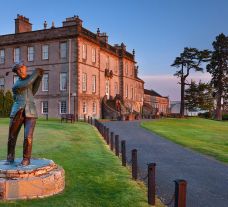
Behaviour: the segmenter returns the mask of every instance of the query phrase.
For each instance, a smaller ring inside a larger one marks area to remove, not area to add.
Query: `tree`
[[[222,99],[226,99],[228,95],[228,43],[228,37],[227,37],[222,33],[216,37],[216,40],[212,43],[214,50],[211,57],[210,62],[207,66],[207,70],[212,76],[211,83],[215,91],[216,103],[216,108],[215,119],[218,120],[222,120]]]
[[[0,90],[0,117],[3,117],[4,115],[4,91],[2,90]]]
[[[11,92],[9,91],[8,90],[5,94],[4,103],[4,108],[5,116],[7,116],[7,118],[10,114],[13,102],[13,97]]]
[[[183,52],[180,55],[180,57],[176,57],[175,61],[174,62],[171,66],[174,67],[178,68],[178,69],[174,75],[180,78],[181,90],[181,102],[180,113],[181,117],[184,117],[184,110],[185,106],[184,97],[185,91],[186,79],[189,75],[190,74],[190,70],[201,71],[203,71],[203,67],[202,69],[201,64],[203,62],[209,61],[208,60],[210,54],[211,53],[207,50],[200,51],[195,48],[191,48],[185,47]]]
[[[188,87],[185,91],[185,107],[191,111],[202,110],[206,110],[210,112],[213,110],[214,103],[213,92],[211,85],[207,83],[202,83],[201,80],[198,84],[194,82],[196,81],[191,81],[191,84],[189,84],[189,89]]]
[[[190,85],[188,86],[190,87],[185,90],[185,108],[186,108],[190,111],[196,111],[198,108],[198,100],[197,102],[198,96],[198,87],[196,83],[192,80]]]

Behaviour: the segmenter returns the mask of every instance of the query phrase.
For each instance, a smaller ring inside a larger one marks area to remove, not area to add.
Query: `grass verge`
[[[46,120],[38,120],[34,135],[33,152],[33,157],[45,158],[53,160],[65,169],[66,177],[66,184],[65,191],[61,194],[49,198],[21,201],[12,201],[6,202],[0,201],[0,206],[14,206],[23,207],[27,206],[32,207],[44,206],[53,207],[59,206],[70,207],[143,207],[148,207],[145,186],[137,183],[131,180],[129,171],[125,168],[121,166],[119,159],[110,152],[105,145],[96,129],[85,123],[80,122],[73,124],[60,123],[56,120],[44,121]],[[6,155],[6,147],[8,132],[9,119],[0,119],[0,159],[5,159]],[[16,157],[22,157],[23,130],[22,129],[17,142]]]
[[[174,142],[181,145],[199,152],[213,157],[216,159],[225,163],[228,163],[228,122],[220,122],[206,119],[196,118],[187,118],[185,119],[161,119],[156,121],[148,122],[142,122],[141,126]]]

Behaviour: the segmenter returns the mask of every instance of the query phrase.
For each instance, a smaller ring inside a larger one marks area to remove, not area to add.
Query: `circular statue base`
[[[31,159],[31,164],[27,166],[21,166],[20,164],[22,159],[16,159],[13,164],[8,164],[5,159],[0,161],[0,200],[6,200],[27,199],[42,198],[54,195],[59,193],[63,191],[65,186],[65,176],[64,169],[57,165],[51,160],[43,159]]]

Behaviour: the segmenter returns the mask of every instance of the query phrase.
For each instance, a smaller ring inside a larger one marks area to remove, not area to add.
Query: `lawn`
[[[223,121],[223,122],[216,121],[198,118],[188,118],[184,119],[162,119],[154,121],[148,122],[142,122],[141,126],[166,138],[176,143],[199,152],[213,157],[216,159],[225,163],[228,163],[228,122]]]
[[[53,160],[65,169],[66,177],[66,187],[63,193],[49,198],[24,201],[14,201],[6,202],[0,201],[0,206],[15,206],[22,207],[27,206],[31,207],[46,206],[51,207],[62,206],[66,207],[70,206],[75,207],[139,207],[148,207],[147,203],[147,199],[145,186],[131,180],[130,173],[127,168],[121,166],[120,160],[109,151],[95,128],[85,123],[79,122],[74,124],[66,123],[61,124],[58,120],[47,121],[39,120],[35,131],[33,149],[33,157],[46,158]],[[6,147],[9,119],[0,119],[0,159],[5,159],[6,155]],[[21,158],[22,152],[23,133],[21,133],[18,139],[16,156]]]

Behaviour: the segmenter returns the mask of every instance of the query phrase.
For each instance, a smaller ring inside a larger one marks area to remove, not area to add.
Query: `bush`
[[[222,120],[228,120],[228,114],[224,114],[222,117]]]
[[[199,117],[208,119],[211,118],[211,113],[209,112],[205,112],[203,113],[199,113],[198,115]]]

